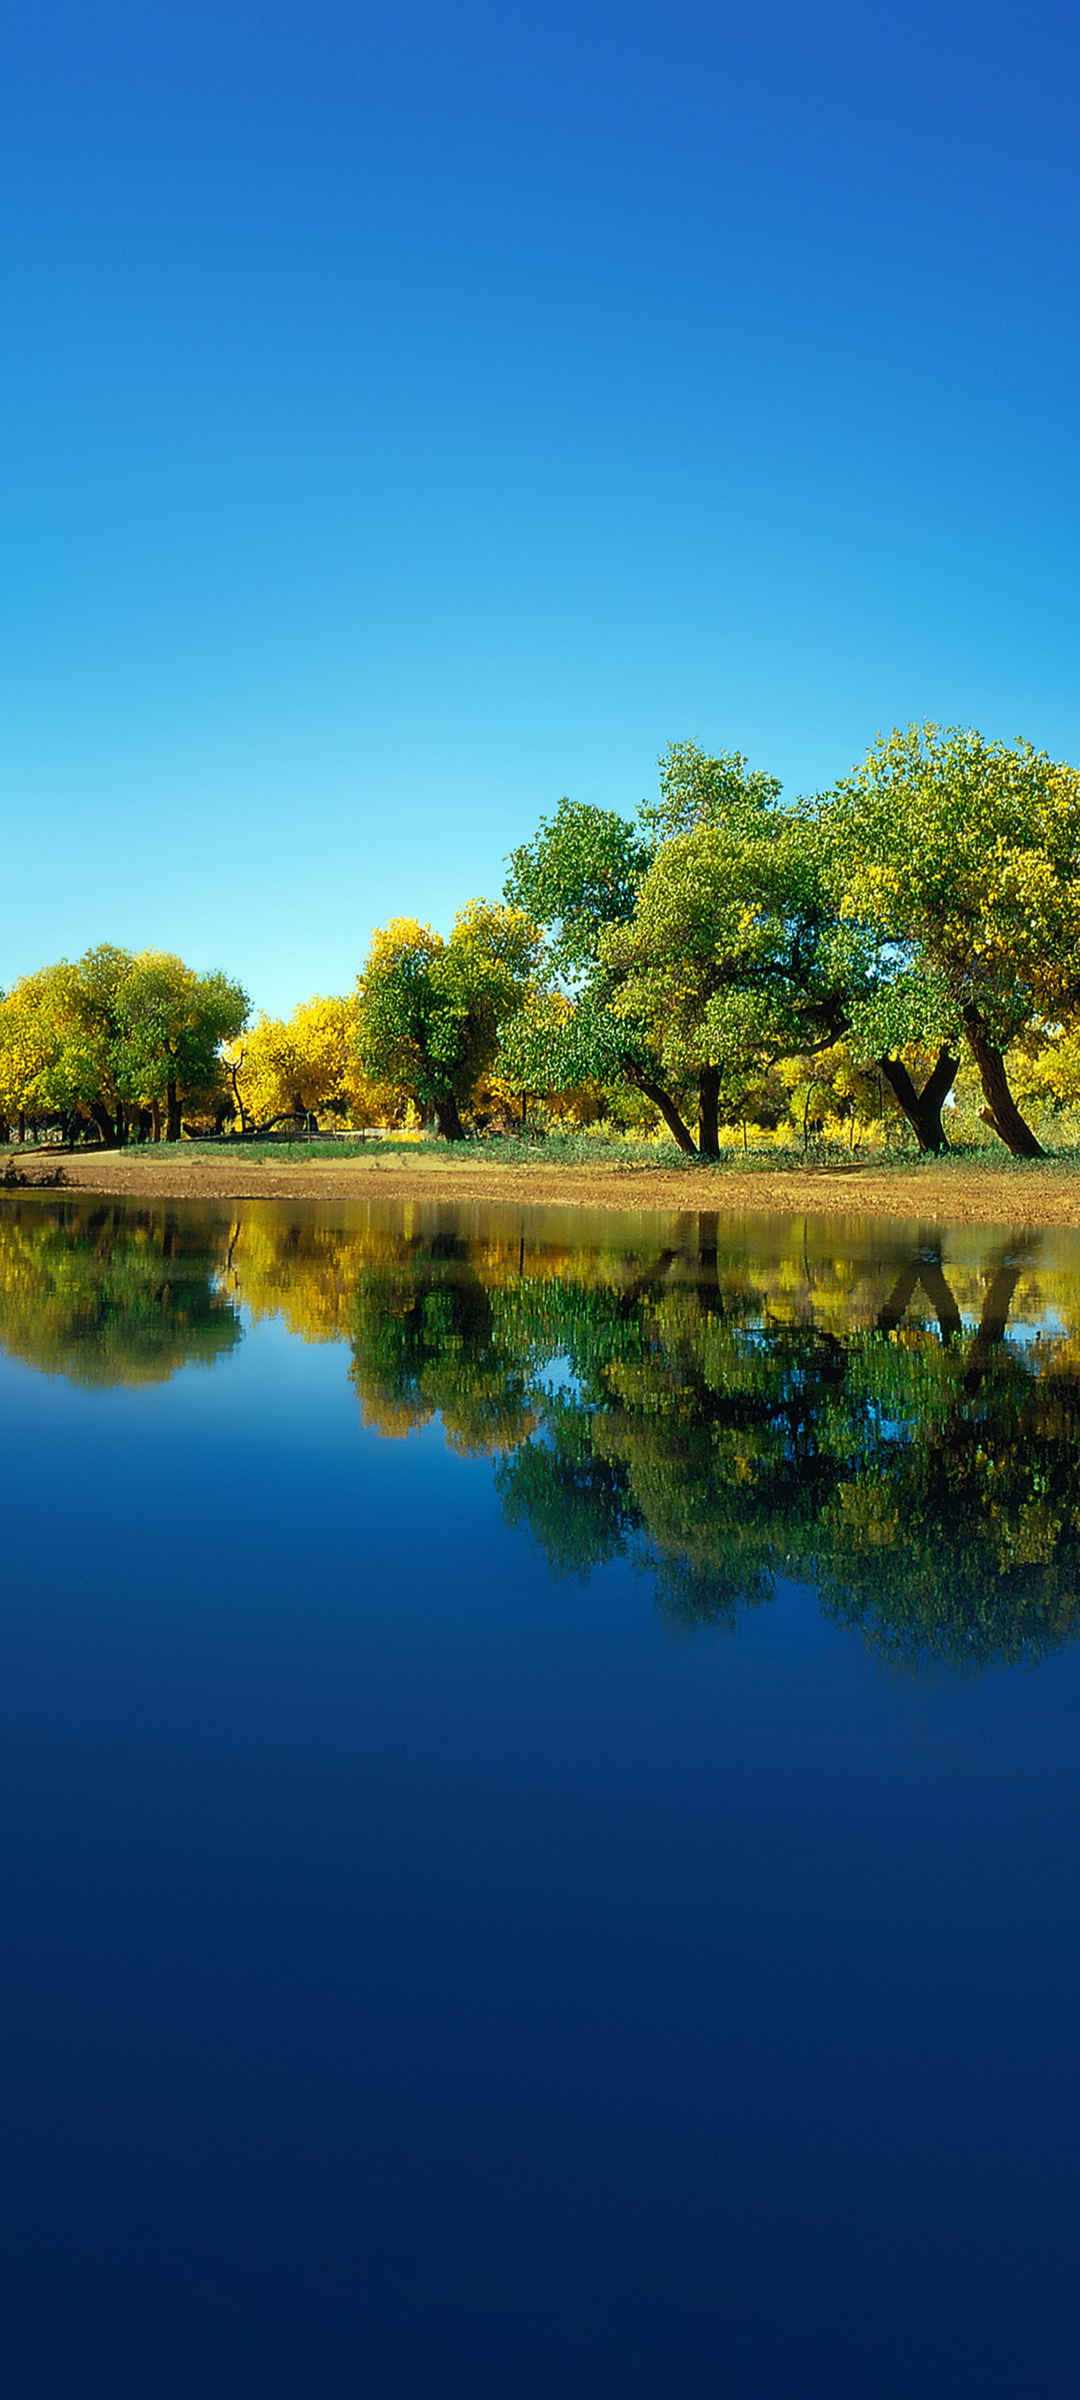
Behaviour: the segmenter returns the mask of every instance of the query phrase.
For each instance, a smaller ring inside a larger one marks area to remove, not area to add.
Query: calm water
[[[426,1208],[139,1208],[0,1199],[0,1396],[4,1428],[2,1760],[4,2179],[0,2340],[12,2392],[211,2400],[629,2393],[883,2400],[1059,2394],[1074,2385],[1080,1970],[1080,1243],[1063,1235]]]

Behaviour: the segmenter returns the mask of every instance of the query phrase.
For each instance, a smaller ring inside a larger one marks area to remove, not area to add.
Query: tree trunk
[[[697,1264],[714,1283],[717,1275],[719,1214],[715,1211],[699,1211],[697,1215]]]
[[[115,1140],[115,1128],[111,1117],[101,1101],[93,1101],[90,1108],[90,1114],[99,1134],[102,1146],[112,1146]]]
[[[937,1318],[943,1346],[960,1339],[963,1329],[960,1309],[944,1275],[940,1256],[923,1258],[920,1280]]]
[[[962,1335],[962,1321],[959,1307],[943,1273],[940,1252],[927,1250],[906,1262],[900,1270],[890,1293],[877,1316],[876,1327],[879,1332],[891,1333],[898,1328],[917,1289],[921,1285],[935,1313],[944,1348]]]
[[[990,1364],[994,1349],[1003,1342],[1013,1298],[1032,1245],[1031,1239],[1021,1242],[1013,1253],[1001,1257],[989,1276],[979,1323],[969,1354],[965,1379],[965,1390],[970,1396],[976,1392]]]
[[[920,1260],[916,1258],[909,1260],[900,1268],[890,1291],[875,1320],[876,1329],[879,1333],[890,1334],[898,1328],[904,1317],[920,1281]]]
[[[440,1135],[450,1141],[457,1141],[466,1138],[455,1096],[451,1092],[435,1103],[436,1122]]]
[[[695,1143],[674,1102],[662,1086],[637,1070],[628,1074],[628,1080],[654,1103],[680,1149],[689,1156],[698,1156]]]
[[[228,1071],[233,1094],[235,1112],[239,1115],[241,1138],[246,1134],[248,1120],[244,1102],[239,1089],[239,1071],[244,1059],[241,1053],[241,1059],[228,1061]]]
[[[179,1141],[181,1134],[181,1112],[176,1077],[170,1076],[167,1083],[167,1102],[166,1139],[169,1142]]]
[[[702,1069],[699,1078],[699,1102],[698,1141],[700,1156],[715,1160],[719,1155],[718,1125],[720,1085],[719,1070],[710,1064]]]
[[[155,1098],[151,1104],[151,1118],[152,1138],[155,1143],[160,1143],[162,1136],[162,1124],[160,1102]]]
[[[903,1113],[914,1130],[920,1151],[938,1155],[949,1148],[940,1113],[955,1080],[961,1061],[943,1044],[934,1067],[920,1094],[901,1060],[884,1057],[878,1061],[879,1070],[888,1082]]]
[[[986,1104],[981,1113],[983,1119],[999,1137],[1014,1157],[1036,1158],[1044,1155],[1043,1147],[1020,1113],[1011,1093],[1001,1050],[990,1040],[980,1011],[973,1004],[963,1011],[964,1029],[978,1070]]]
[[[123,1104],[118,1102],[116,1113],[116,1137],[118,1146],[123,1147],[127,1145],[128,1137],[128,1124],[127,1113]]]

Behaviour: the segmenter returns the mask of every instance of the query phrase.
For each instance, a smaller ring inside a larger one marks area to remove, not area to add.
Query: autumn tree
[[[260,1014],[253,1025],[225,1048],[224,1065],[241,1130],[266,1129],[285,1119],[313,1120],[324,1114],[362,1124],[384,1121],[394,1108],[395,1096],[390,1086],[376,1086],[361,1072],[356,1047],[359,1000],[356,993],[343,996],[317,996],[298,1005],[287,1020]]]
[[[130,953],[105,943],[89,950],[75,963],[63,960],[17,982],[0,1005],[0,1075],[3,1079],[5,1112],[21,1118],[58,1119],[67,1131],[79,1116],[94,1124],[102,1141],[122,1140],[126,1132],[122,1062],[122,1022],[118,994],[132,963]]]
[[[63,960],[16,984],[0,1005],[0,1104],[8,1114],[58,1120],[68,1134],[80,1119],[94,1125],[103,1143],[126,1141],[132,1120],[165,1107],[169,1138],[179,1138],[182,1102],[220,1086],[220,1045],[240,1028],[248,1012],[246,994],[219,971],[201,976],[173,955],[147,951],[135,955],[113,944],[92,947],[76,963]]]
[[[0,1113],[6,1122],[15,1122],[22,1137],[28,1119],[64,1114],[59,1104],[56,1068],[62,1041],[63,994],[56,969],[43,969],[17,980],[0,1001]]]

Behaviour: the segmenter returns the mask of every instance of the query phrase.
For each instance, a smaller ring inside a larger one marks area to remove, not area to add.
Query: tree
[[[595,970],[602,931],[632,914],[639,885],[652,860],[656,845],[617,813],[562,798],[552,818],[542,818],[532,842],[511,852],[504,887],[505,900],[548,929],[548,961],[556,975],[575,985]]]
[[[120,1087],[126,1099],[166,1110],[166,1140],[180,1139],[182,1104],[221,1087],[221,1053],[223,1044],[236,1038],[247,1019],[250,1003],[242,987],[218,971],[199,974],[176,955],[147,950],[134,958],[120,981],[115,1000],[117,1034],[115,1044],[116,1070]]]
[[[1040,1156],[1041,1147],[1010,1091],[1003,1052],[1034,1021],[1066,1017],[1080,998],[1080,774],[1021,741],[1011,747],[967,729],[912,725],[878,740],[861,766],[839,784],[818,815],[835,899],[843,918],[877,944],[881,968],[878,990],[863,1025],[866,1039],[925,1042],[932,1027],[951,1053],[962,1037],[981,1076],[985,1120],[1015,1155]]]
[[[637,828],[614,813],[562,800],[554,818],[542,820],[534,841],[511,854],[506,897],[527,904],[549,930],[551,962],[570,982],[574,1008],[569,1018],[550,1001],[519,1019],[504,1047],[505,1070],[527,1088],[546,1090],[577,1082],[622,1079],[651,1100],[684,1153],[716,1154],[718,1107],[726,1076],[731,1086],[770,1044],[762,917],[772,911],[773,956],[792,928],[780,926],[776,907],[799,905],[792,890],[780,896],[776,842],[792,821],[777,810],[780,785],[736,752],[712,756],[686,741],[670,745],[661,758],[659,802],[642,805]],[[684,1118],[691,1095],[697,1099],[698,1144]],[[709,1025],[704,1016],[709,1000],[716,1002]]]
[[[492,1067],[498,1048],[500,1027],[513,1019],[535,987],[543,947],[539,930],[523,909],[475,900],[458,913],[448,940],[413,920],[396,920],[376,934],[358,986],[357,1051],[363,1072],[407,1094],[424,1115],[434,1115],[441,1134],[451,1141],[464,1138],[463,1115],[479,1078]]]
[[[697,1084],[700,1154],[715,1156],[719,1112],[737,1113],[742,1095],[775,1060],[794,1050],[810,1051],[834,1042],[846,1024],[850,996],[836,953],[833,912],[823,889],[819,848],[804,818],[773,806],[771,779],[763,779],[769,797],[748,789],[728,815],[676,834],[662,845],[639,889],[633,917],[600,937],[600,957],[615,979],[612,1008],[646,1027],[669,1082]]]
[[[80,1117],[93,1122],[103,1143],[126,1138],[121,1071],[121,1020],[118,1011],[118,992],[132,964],[131,953],[105,943],[87,951],[77,963],[62,960],[16,983],[0,1008],[5,1112],[24,1118],[59,1120],[67,1129]]]
[[[79,1119],[93,1123],[103,1143],[126,1142],[132,1116],[165,1106],[170,1139],[179,1138],[181,1102],[220,1089],[220,1043],[239,1031],[249,1009],[245,993],[220,972],[200,976],[173,955],[149,951],[135,955],[113,944],[93,946],[77,962],[61,961],[14,986],[0,1007],[0,1105],[11,1114],[58,1120],[69,1134]]]
[[[696,1156],[696,1145],[682,1114],[678,1097],[668,1086],[647,1028],[613,1007],[614,981],[600,970],[577,999],[567,1006],[564,995],[536,993],[501,1031],[499,1065],[502,1076],[519,1092],[558,1093],[591,1084],[602,1086],[622,1082],[645,1097],[658,1112],[681,1150]]]
[[[15,1121],[22,1135],[27,1115],[52,1115],[55,1104],[54,1072],[61,1045],[60,1010],[56,970],[44,969],[18,980],[0,1001],[0,1113],[6,1121]]]
[[[692,741],[670,742],[659,760],[659,798],[655,803],[641,802],[638,821],[653,853],[666,841],[704,826],[732,826],[740,822],[757,824],[763,815],[777,806],[783,789],[780,780],[766,772],[751,768],[747,757],[739,751],[710,755]]]
[[[298,1005],[287,1021],[260,1014],[252,1028],[225,1048],[224,1063],[242,1132],[250,1125],[264,1129],[283,1119],[316,1120],[322,1113],[364,1124],[381,1120],[393,1107],[393,1094],[388,1087],[375,1087],[362,1075],[356,1053],[358,999],[356,993],[342,997],[320,995]]]

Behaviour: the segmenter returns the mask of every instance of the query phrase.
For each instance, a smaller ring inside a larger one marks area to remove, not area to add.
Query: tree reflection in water
[[[7,1201],[0,1202],[0,1342],[6,1352],[47,1374],[61,1374],[76,1384],[101,1387],[164,1382],[186,1363],[209,1364],[231,1351],[242,1337],[237,1309],[219,1286],[218,1259],[204,1228],[186,1210],[134,1210],[115,1203]]]
[[[395,1438],[437,1419],[454,1450],[489,1457],[505,1519],[537,1543],[554,1574],[586,1577],[611,1560],[630,1559],[651,1577],[658,1606],[674,1625],[733,1624],[740,1609],[767,1602],[785,1576],[814,1583],[826,1611],[889,1657],[983,1664],[1034,1655],[1072,1636],[1079,1607],[1080,1274],[1040,1264],[1038,1239],[988,1237],[981,1257],[926,1232],[856,1226],[819,1232],[712,1217],[623,1221],[578,1242],[572,1220],[536,1216],[528,1239],[506,1211],[366,1209],[344,1225],[263,1205],[234,1215],[11,1199],[0,1205],[0,1338],[8,1351],[46,1371],[97,1384],[161,1381],[185,1363],[221,1358],[240,1340],[240,1310],[281,1317],[300,1339],[346,1342],[363,1423]]]

